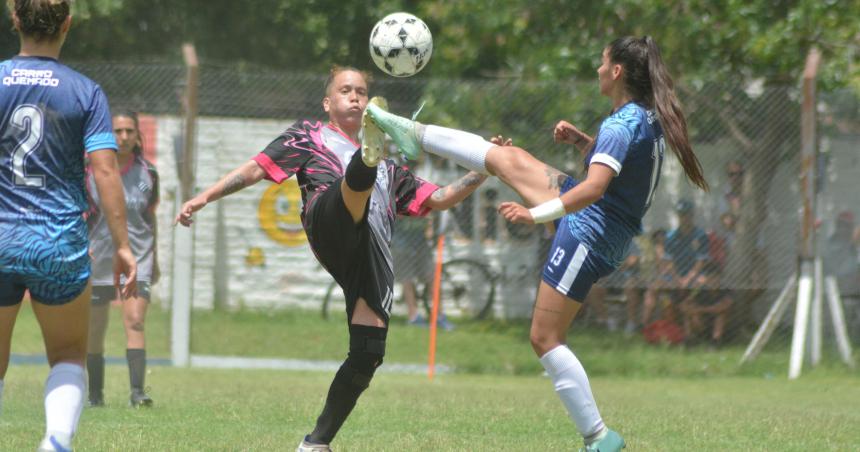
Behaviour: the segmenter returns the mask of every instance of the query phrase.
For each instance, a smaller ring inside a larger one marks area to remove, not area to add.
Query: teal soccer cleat
[[[372,120],[376,125],[390,136],[399,149],[402,155],[408,160],[416,160],[421,152],[421,145],[415,129],[416,122],[409,119],[392,114],[382,107],[371,102],[369,102],[365,114],[369,115]]]
[[[618,452],[627,447],[623,438],[616,432],[612,430],[607,430],[607,434],[600,439],[580,449],[580,452]]]

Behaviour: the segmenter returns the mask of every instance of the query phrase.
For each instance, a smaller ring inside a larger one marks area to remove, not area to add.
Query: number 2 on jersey
[[[44,126],[44,115],[38,107],[31,105],[21,105],[11,114],[11,125],[25,132],[25,137],[12,152],[11,162],[15,185],[29,187],[42,188],[45,184],[45,175],[27,175],[25,171],[25,162],[27,158],[42,142]]]

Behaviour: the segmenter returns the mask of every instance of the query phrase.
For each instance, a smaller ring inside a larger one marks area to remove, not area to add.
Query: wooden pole
[[[178,227],[173,229],[173,253],[171,279],[171,357],[173,366],[183,367],[190,364],[190,322],[193,293],[194,232],[193,228]],[[184,110],[184,128],[183,147],[178,167],[180,183],[180,194],[174,205],[176,215],[184,202],[190,199],[194,188],[194,163],[198,97],[199,65],[193,44],[184,44],[181,49],[187,70],[186,75],[186,88],[181,100]]]
[[[807,337],[809,317],[814,288],[814,260],[816,255],[815,242],[815,212],[817,164],[816,115],[816,78],[821,54],[813,47],[808,53],[803,74],[801,121],[801,174],[802,218],[799,257],[799,267],[798,292],[789,368],[789,378],[794,379],[800,376]]]

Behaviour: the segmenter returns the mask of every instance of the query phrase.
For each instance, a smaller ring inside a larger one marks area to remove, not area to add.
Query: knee
[[[46,345],[46,353],[49,364],[52,367],[57,364],[63,362],[73,363],[77,365],[84,366],[87,353],[86,346],[86,338],[83,340],[75,343],[59,344],[54,344]]]
[[[513,146],[500,147],[498,154],[497,169],[501,170],[499,176],[509,171],[514,172],[526,169],[529,165],[530,161],[528,152],[519,147]]]
[[[363,389],[367,387],[376,370],[383,362],[385,353],[387,329],[360,325],[350,325],[350,350],[345,364],[354,374],[352,378],[352,384]]]
[[[145,317],[142,313],[138,313],[126,313],[124,317],[125,323],[127,329],[132,331],[143,332],[144,328]]]
[[[551,350],[564,342],[565,338],[552,332],[541,331],[537,331],[533,329],[530,333],[530,341],[533,349],[537,356],[541,357]]]

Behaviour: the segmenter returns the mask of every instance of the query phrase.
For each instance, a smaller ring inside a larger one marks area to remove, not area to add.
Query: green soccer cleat
[[[606,435],[600,439],[580,449],[580,452],[618,452],[627,447],[623,438],[616,432],[608,428]]]
[[[368,112],[369,108],[366,108],[362,116],[360,133],[362,144],[361,149],[363,162],[369,167],[376,167],[384,157],[384,150],[385,134],[370,118]],[[373,97],[368,103],[368,107],[372,106],[377,106],[382,109],[387,109],[387,101],[382,97]]]
[[[416,133],[415,128],[416,122],[406,118],[395,115],[387,111],[385,107],[369,103],[365,112],[377,126],[390,136],[399,149],[402,155],[408,160],[416,160],[421,152],[421,146],[419,138]]]

